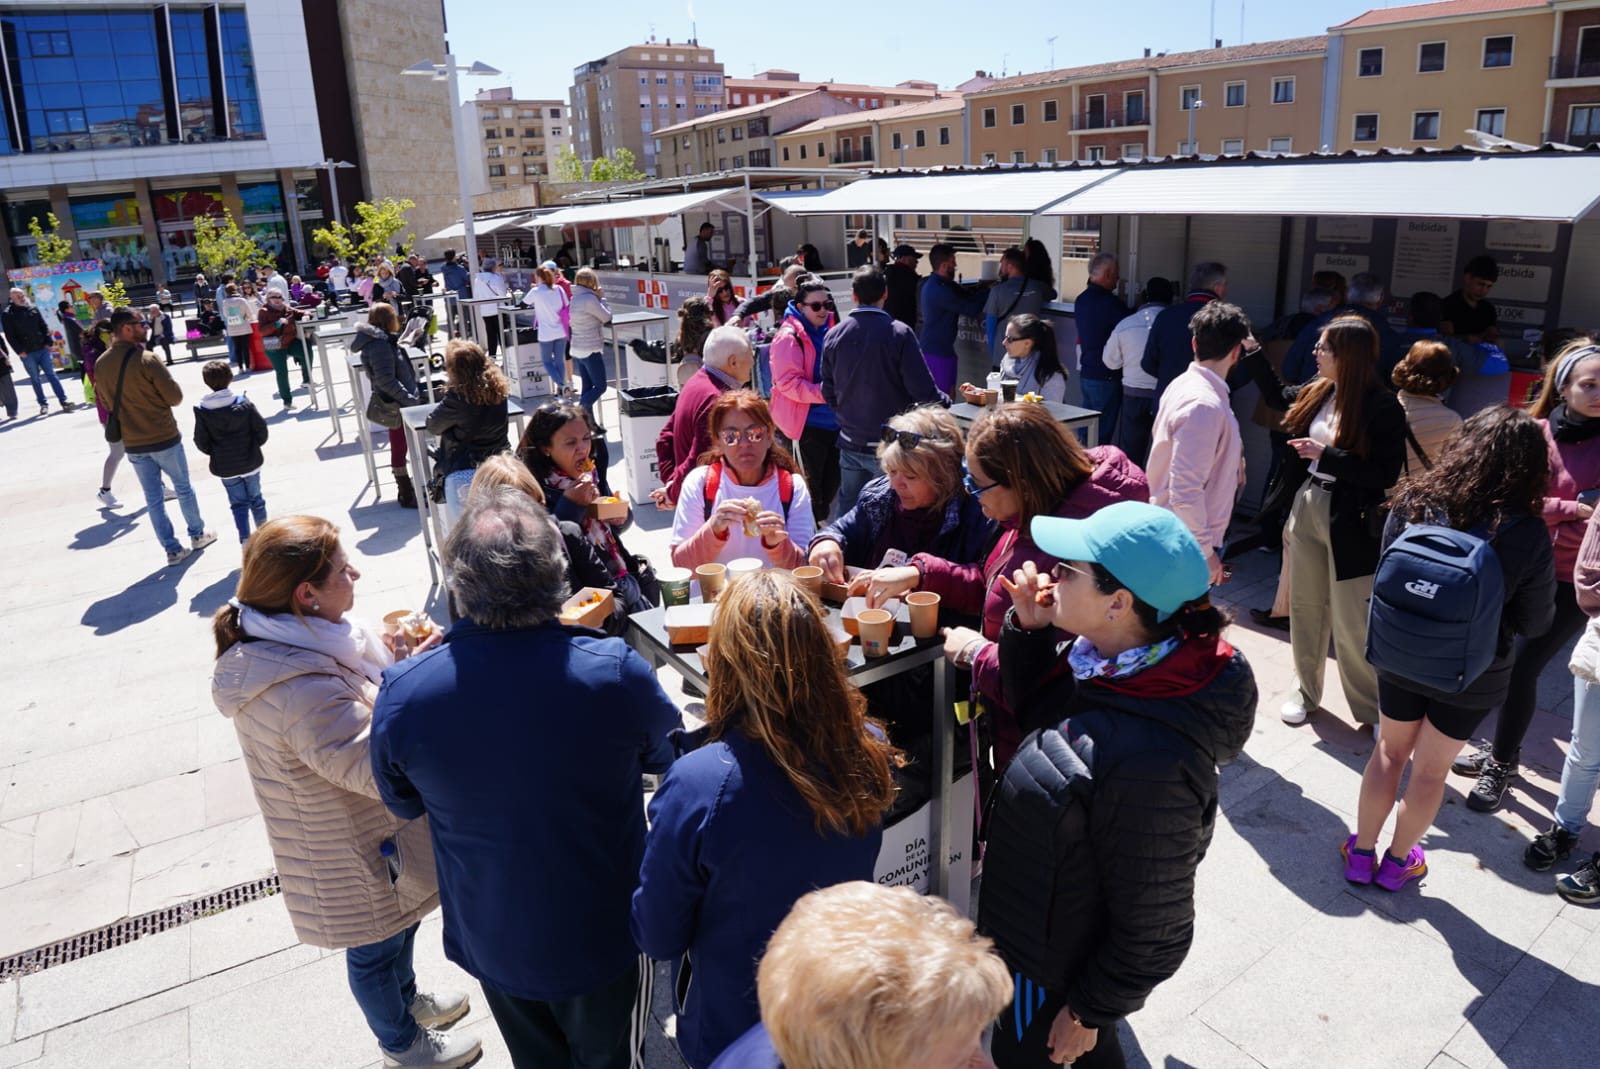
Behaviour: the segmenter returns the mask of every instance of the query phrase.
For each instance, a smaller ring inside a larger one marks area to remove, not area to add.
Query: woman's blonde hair
[[[800,898],[772,936],[759,967],[757,980],[760,1017],[785,1069],[878,1069],[929,1065],[933,1050],[943,1043],[976,1043],[982,1031],[1012,999],[1013,987],[1009,972],[988,939],[977,934],[974,923],[941,898],[921,895],[907,887],[886,887],[855,880],[814,891]]]
[[[541,265],[535,269],[535,274],[538,282],[552,288],[556,287],[557,275],[556,271],[546,266]]]
[[[836,650],[821,603],[785,571],[763,570],[730,582],[719,597],[704,663],[709,681],[705,717],[712,741],[736,732],[762,747],[811,809],[818,830],[861,837],[879,823],[895,797],[890,763],[898,755],[879,727],[869,727],[864,696],[850,682]]]
[[[510,453],[498,453],[482,461],[478,466],[464,498],[469,502],[475,495],[490,494],[497,488],[507,487],[522,491],[543,507],[547,502],[541,483],[526,466]]]
[[[597,273],[593,268],[583,267],[577,270],[573,279],[574,284],[599,293],[601,289]]]
[[[447,375],[447,388],[458,394],[471,405],[492,405],[505,401],[509,392],[509,384],[504,374],[477,343],[457,338],[448,342],[445,352],[445,368]]]
[[[934,508],[941,509],[962,490],[962,465],[964,442],[959,424],[945,409],[936,405],[919,406],[890,418],[887,424],[891,430],[918,434],[921,440],[908,449],[897,440],[881,443],[877,446],[877,460],[885,473],[905,472],[930,484],[935,490]]]
[[[1546,418],[1562,401],[1557,380],[1562,363],[1569,356],[1596,344],[1589,336],[1580,336],[1570,341],[1559,350],[1553,359],[1547,362],[1542,385],[1537,399],[1529,413],[1536,419]],[[1588,359],[1600,358],[1600,353],[1593,356],[1579,358],[1578,364]],[[1572,372],[1576,371],[1577,364],[1573,364]]]
[[[258,528],[245,544],[241,573],[234,600],[263,613],[303,615],[293,593],[302,582],[318,586],[327,581],[339,548],[338,528],[325,519],[305,514],[272,518]],[[213,631],[218,658],[243,637],[238,608],[231,602],[217,610],[213,618]]]

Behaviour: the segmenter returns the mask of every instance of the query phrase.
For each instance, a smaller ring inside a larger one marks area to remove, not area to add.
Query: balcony
[[[831,161],[832,165],[850,165],[871,164],[875,162],[875,157],[873,152],[869,150],[853,149],[846,151],[836,151]]]
[[[1143,126],[1149,122],[1147,113],[1141,109],[1130,112],[1090,110],[1075,116],[1073,127],[1074,131],[1095,130],[1133,126]]]
[[[1600,78],[1600,57],[1583,54],[1576,55],[1567,54],[1551,56],[1549,76],[1550,80]]]

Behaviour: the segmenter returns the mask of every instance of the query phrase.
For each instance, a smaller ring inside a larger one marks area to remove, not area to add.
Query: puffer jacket
[[[1038,686],[1063,658],[1053,628],[1025,633],[1009,622],[1000,640],[1007,684],[1028,722],[1046,718],[1050,725],[1031,731],[1003,774],[989,826],[978,927],[993,939],[1009,967],[1065,1001],[1088,1027],[1104,1028],[1140,1008],[1151,991],[1180,967],[1193,938],[1195,874],[1212,838],[1218,798],[1217,769],[1236,758],[1252,731],[1258,692],[1245,657],[1219,638],[1188,640],[1162,662],[1127,679],[1078,682],[1069,674]]]
[[[474,468],[490,456],[510,449],[507,427],[508,405],[505,399],[489,404],[473,404],[454,390],[447,390],[426,421],[426,430],[440,439],[436,457],[435,472],[446,474]]]
[[[605,346],[603,328],[612,321],[612,311],[602,295],[583,286],[573,288],[569,309],[571,330],[570,351],[573,356],[578,357],[601,353]]]
[[[774,422],[783,433],[793,441],[798,441],[803,433],[812,405],[826,405],[816,370],[820,354],[804,324],[791,305],[769,349],[772,379],[771,414]],[[838,320],[830,314],[826,328],[831,329]]]
[[[409,927],[437,906],[439,899],[427,819],[405,820],[392,815],[380,799],[369,756],[371,714],[378,686],[323,653],[270,641],[237,642],[217,659],[211,692],[218,710],[234,724],[277,865],[283,897],[299,940],[323,948],[345,948],[379,942]],[[385,840],[395,841],[402,871],[393,884],[380,848]]]
[[[1420,475],[1422,470],[1437,461],[1447,441],[1462,426],[1462,417],[1446,405],[1440,398],[1414,394],[1404,390],[1397,392],[1397,398],[1405,414],[1408,427],[1423,452],[1426,464],[1418,460],[1414,447],[1408,442],[1405,452],[1404,469],[1408,474]]]
[[[887,476],[878,476],[863,487],[854,506],[844,515],[825,526],[811,541],[811,548],[824,539],[838,543],[847,566],[874,568],[883,560],[876,544],[900,506]],[[977,561],[993,543],[996,530],[994,522],[984,515],[977,499],[959,488],[945,507],[942,522],[931,543],[924,547],[895,547],[959,563]]]
[[[223,478],[240,476],[257,471],[263,466],[264,459],[261,447],[268,439],[269,431],[263,418],[246,396],[233,396],[230,391],[220,391],[207,397],[195,409],[194,446],[210,458],[209,467],[211,474]]]
[[[400,350],[396,337],[369,323],[362,323],[356,329],[356,335],[350,346],[352,352],[359,354],[370,377],[373,388],[384,398],[399,403],[403,407],[413,406],[421,402],[414,369],[410,361]]]

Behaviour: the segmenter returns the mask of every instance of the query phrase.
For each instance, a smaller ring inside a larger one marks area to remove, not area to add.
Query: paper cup
[[[698,566],[695,570],[695,575],[699,582],[703,602],[714,602],[726,583],[727,567],[721,563],[711,563]]]
[[[1001,392],[1003,401],[1007,403],[1014,402],[1017,397],[1018,380],[1014,379],[1010,379],[1001,381]]]
[[[984,407],[994,407],[1000,403],[1001,390],[989,390],[987,389],[983,391],[983,403]]]
[[[880,658],[887,655],[893,638],[894,624],[894,615],[887,610],[879,609],[867,609],[861,611],[856,618],[864,655],[869,658]]]
[[[732,580],[739,577],[749,575],[762,570],[765,563],[758,558],[737,558],[727,564],[727,580]]]
[[[918,591],[907,594],[905,599],[908,609],[912,634],[914,638],[923,639],[934,637],[938,629],[938,619],[940,600],[940,595],[934,592]]]
[[[808,565],[793,569],[792,575],[798,583],[820,599],[824,572],[822,568]]]
[[[665,567],[657,570],[657,578],[661,588],[663,606],[678,606],[690,604],[690,586],[693,575],[688,569],[673,567]]]
[[[399,632],[401,627],[401,620],[410,614],[411,610],[402,609],[387,613],[383,618],[385,633],[392,634]]]

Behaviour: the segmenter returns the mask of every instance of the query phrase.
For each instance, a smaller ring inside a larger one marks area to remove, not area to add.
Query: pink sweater
[[[1549,444],[1550,480],[1542,514],[1552,536],[1557,582],[1573,583],[1576,562],[1587,522],[1579,516],[1577,498],[1578,492],[1600,487],[1600,436],[1580,442],[1557,443],[1551,433],[1548,420],[1540,420]]]
[[[1193,363],[1168,386],[1160,401],[1147,468],[1151,502],[1177,514],[1205,550],[1221,550],[1243,475],[1242,444],[1237,421],[1231,409],[1226,383],[1209,369]]]

